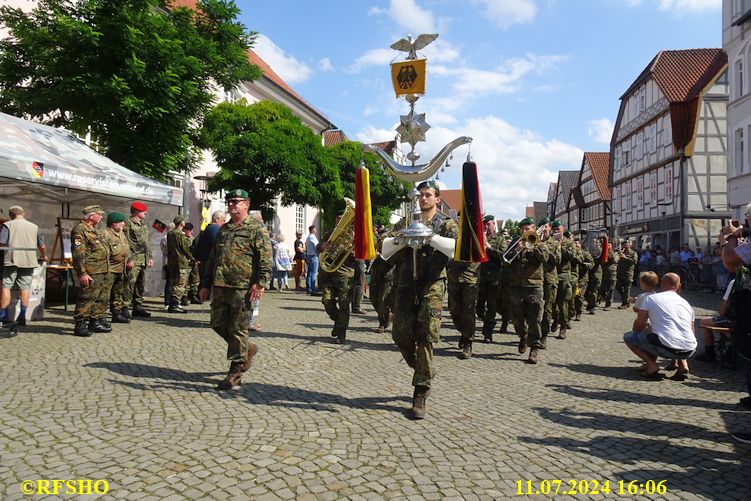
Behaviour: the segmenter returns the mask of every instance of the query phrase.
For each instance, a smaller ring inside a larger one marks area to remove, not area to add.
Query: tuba
[[[328,240],[332,245],[326,250],[321,252],[320,259],[320,265],[323,270],[327,272],[334,272],[340,268],[344,262],[352,253],[354,249],[354,231],[355,201],[345,197],[344,199],[346,206],[345,211]]]
[[[606,262],[608,258],[608,232],[607,228],[598,226],[587,230],[584,242],[582,246],[584,248],[591,254],[595,262]]]

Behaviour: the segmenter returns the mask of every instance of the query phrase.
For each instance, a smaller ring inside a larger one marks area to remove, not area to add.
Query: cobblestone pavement
[[[224,342],[207,327],[208,307],[192,306],[188,315],[167,315],[156,298],[149,303],[153,318],[114,325],[114,332],[86,338],[72,337],[71,313],[51,308],[45,321],[26,326],[16,338],[0,339],[0,498],[7,499],[60,497],[21,494],[23,479],[104,479],[110,486],[105,498],[150,499],[383,499],[514,499],[521,481],[531,481],[533,492],[540,489],[542,480],[563,480],[562,491],[570,488],[569,480],[610,482],[611,493],[576,497],[580,498],[750,499],[751,447],[733,442],[727,430],[751,430],[751,414],[735,409],[744,386],[740,373],[692,361],[692,377],[686,382],[640,380],[636,362],[621,341],[635,314],[629,311],[599,312],[576,323],[567,340],[551,339],[537,366],[524,364],[513,335],[496,335],[494,345],[475,343],[475,356],[470,362],[457,359],[457,333],[444,321],[444,341],[435,347],[437,373],[425,421],[411,421],[405,416],[411,401],[411,374],[387,334],[375,334],[375,316],[371,308],[366,316],[353,316],[346,346],[331,344],[331,325],[318,299],[294,292],[266,292],[261,309],[262,333],[255,338],[261,349],[240,390],[222,394],[214,388],[227,369]],[[618,495],[619,481],[666,481],[667,495]],[[702,300],[708,308],[718,303],[718,297]]]

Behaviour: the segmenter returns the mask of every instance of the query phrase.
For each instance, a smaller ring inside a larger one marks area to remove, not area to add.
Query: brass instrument
[[[509,246],[507,250],[503,255],[503,259],[506,264],[509,264],[515,260],[522,251],[518,247],[520,242],[524,242],[524,248],[530,250],[541,241],[541,237],[544,227],[542,227],[535,230],[529,230],[523,234],[512,243]]]
[[[339,269],[347,258],[353,253],[354,247],[354,233],[355,201],[345,197],[344,199],[346,206],[345,211],[337,225],[328,240],[331,245],[320,254],[320,265],[323,270],[327,272],[334,272]]]
[[[607,228],[603,227],[594,227],[586,231],[585,239],[582,245],[592,256],[595,262],[603,262],[607,260],[608,232]]]

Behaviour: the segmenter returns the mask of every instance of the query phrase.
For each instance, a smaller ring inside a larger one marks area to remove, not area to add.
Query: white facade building
[[[728,181],[727,185],[728,203],[733,219],[744,220],[745,205],[751,201],[751,155],[749,146],[751,138],[751,84],[748,80],[751,59],[751,0],[724,0],[722,20],[723,31],[722,40],[723,49],[728,57],[728,77],[730,88],[730,94],[727,110],[728,143],[729,147],[728,160]]]
[[[660,246],[666,251],[687,242],[692,248],[711,246],[720,230],[721,219],[728,216],[727,205],[727,145],[726,108],[728,99],[727,58],[722,49],[691,49],[659,52],[623,95],[611,143],[610,185],[612,200],[611,227],[618,221],[615,234],[633,239],[637,248]]]

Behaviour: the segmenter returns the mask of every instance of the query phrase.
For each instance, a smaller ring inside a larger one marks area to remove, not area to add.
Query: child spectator
[[[642,305],[645,298],[650,295],[654,294],[660,281],[658,276],[655,272],[649,271],[647,272],[642,272],[639,277],[639,283],[640,287],[643,292],[636,297],[633,307],[633,311],[637,313]]]

